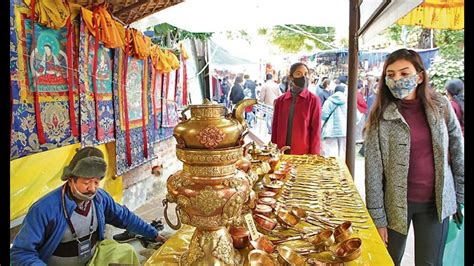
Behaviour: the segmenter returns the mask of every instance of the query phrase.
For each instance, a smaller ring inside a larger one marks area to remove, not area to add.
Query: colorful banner
[[[78,142],[79,115],[79,100],[76,83],[78,78],[74,74],[73,54],[77,49],[77,36],[80,23],[76,20],[71,21],[67,26],[57,30],[46,28],[35,23],[31,25],[30,12],[27,8],[13,6],[14,15],[11,19],[14,29],[11,29],[10,48],[13,59],[11,63],[12,124],[11,135],[11,149],[10,158],[14,159],[34,153],[48,150]]]
[[[113,85],[116,128],[116,134],[117,174],[121,175],[126,172],[152,159],[154,155],[153,149],[154,133],[154,119],[152,110],[151,91],[149,90],[151,82],[149,77],[151,72],[150,60],[147,61],[128,56],[120,49],[115,49],[114,54],[114,80],[116,81]]]
[[[114,135],[114,111],[112,94],[113,72],[113,53],[112,49],[106,48],[100,41],[96,46],[96,39],[89,31],[83,20],[81,18],[79,57],[79,64],[81,125],[81,140],[82,146],[89,146],[109,142],[115,140]]]

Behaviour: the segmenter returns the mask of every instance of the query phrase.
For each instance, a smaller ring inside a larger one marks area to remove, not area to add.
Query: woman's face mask
[[[309,79],[307,77],[303,76],[298,78],[293,78],[293,81],[294,85],[302,89],[308,87]]]
[[[394,97],[398,99],[403,99],[407,97],[413,90],[415,90],[418,84],[417,81],[417,74],[415,74],[407,77],[403,77],[395,81],[395,80],[387,76],[385,77],[385,81],[387,86]]]

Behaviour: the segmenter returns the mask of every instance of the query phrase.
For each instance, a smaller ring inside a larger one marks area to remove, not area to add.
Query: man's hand
[[[160,242],[165,243],[167,239],[168,238],[166,238],[163,236],[159,234],[158,234],[156,238],[155,239],[156,242]]]
[[[455,214],[453,215],[453,219],[456,224],[457,227],[460,231],[463,221],[463,215],[462,210],[464,206],[462,205],[464,204],[457,204],[457,210]]]
[[[388,244],[388,232],[386,227],[379,227],[381,228],[377,228],[378,232],[382,239],[385,244],[386,248]]]

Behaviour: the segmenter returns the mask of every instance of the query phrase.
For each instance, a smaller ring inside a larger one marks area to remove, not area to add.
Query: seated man
[[[161,242],[166,241],[155,228],[141,219],[126,208],[116,203],[108,193],[99,187],[99,182],[105,175],[107,166],[102,151],[93,147],[86,147],[77,151],[70,163],[64,170],[61,179],[66,182],[60,187],[47,194],[32,205],[27,214],[20,230],[14,241],[10,253],[12,265],[84,265],[91,262],[93,256],[96,265],[109,265],[106,261],[98,262],[99,258],[113,259],[109,263],[138,263],[138,257],[132,246],[125,244],[119,244],[112,240],[104,240],[105,223],[142,235],[146,238]]]

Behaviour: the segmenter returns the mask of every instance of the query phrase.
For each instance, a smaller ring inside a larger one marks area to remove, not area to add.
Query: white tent
[[[256,0],[187,0],[181,3],[158,12],[135,22],[130,26],[143,31],[148,27],[166,22],[179,28],[194,32],[218,32],[232,30],[240,30],[270,27],[275,25],[292,24],[301,24],[326,27],[335,27],[338,35],[347,37],[349,26],[349,0]],[[368,41],[389,26],[405,15],[424,1],[422,0],[394,0],[390,1],[376,0],[364,0],[361,5],[361,27],[382,2],[389,3],[382,14],[360,37],[361,44]]]

